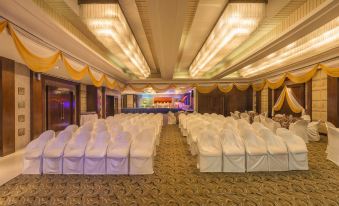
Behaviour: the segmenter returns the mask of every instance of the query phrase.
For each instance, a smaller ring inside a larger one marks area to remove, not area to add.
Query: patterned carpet
[[[339,167],[325,159],[326,141],[308,144],[310,171],[294,171],[286,172],[229,174],[230,173],[200,173],[196,168],[196,159],[189,155],[188,147],[177,126],[164,126],[162,136],[155,161],[155,174],[143,176],[107,176],[57,175],[21,175],[0,187],[0,205],[124,205],[339,205]]]

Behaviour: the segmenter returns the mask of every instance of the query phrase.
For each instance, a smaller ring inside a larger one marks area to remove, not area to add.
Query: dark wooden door
[[[73,103],[73,94],[71,91],[58,88],[57,87],[47,86],[46,93],[47,91],[46,99],[47,105],[47,113],[46,111],[47,117],[47,129],[52,129],[50,130],[58,131],[62,130],[68,126],[69,125],[73,123],[73,114],[74,110]]]
[[[111,116],[113,116],[115,112],[115,105],[114,96],[106,96],[106,117]]]

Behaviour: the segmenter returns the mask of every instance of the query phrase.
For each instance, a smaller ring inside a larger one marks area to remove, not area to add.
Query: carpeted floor
[[[196,168],[196,158],[189,155],[185,139],[181,135],[177,126],[164,126],[162,133],[161,141],[155,161],[155,174],[143,176],[112,176],[60,175],[21,175],[0,187],[0,205],[124,205],[339,205],[339,167],[325,159],[326,141],[308,144],[310,171],[301,171],[230,174],[226,173],[200,173]]]

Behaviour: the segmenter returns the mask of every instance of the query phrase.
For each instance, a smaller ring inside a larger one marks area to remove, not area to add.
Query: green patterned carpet
[[[155,162],[155,174],[143,176],[114,176],[58,175],[21,175],[0,187],[0,205],[124,205],[339,205],[339,167],[325,159],[326,142],[309,143],[309,171],[302,171],[230,174],[226,173],[200,173],[196,168],[196,158],[189,155],[185,139],[181,135],[177,126],[166,126],[163,128],[160,146],[157,151]]]

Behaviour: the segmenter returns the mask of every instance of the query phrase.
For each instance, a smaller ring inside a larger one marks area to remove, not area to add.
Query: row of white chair
[[[276,129],[276,134],[263,124],[259,123],[255,123],[251,126],[245,119],[237,120],[237,121],[230,117],[222,118],[223,117],[214,118],[210,116],[195,114],[190,114],[185,116],[179,115],[179,122],[182,132],[187,132],[187,140],[193,155],[198,154],[198,165],[201,172],[230,172],[275,171],[298,170],[308,170],[307,147],[302,139],[288,130],[281,128]]]
[[[70,126],[60,133],[55,137],[54,131],[46,131],[33,141],[27,146],[24,158],[24,174],[42,174],[40,173],[52,174],[149,174],[153,173],[153,157],[155,154],[155,148],[159,140],[162,124],[162,116],[141,114],[143,115],[120,115],[102,120],[98,120],[94,123],[89,122],[79,128],[76,126]]]

